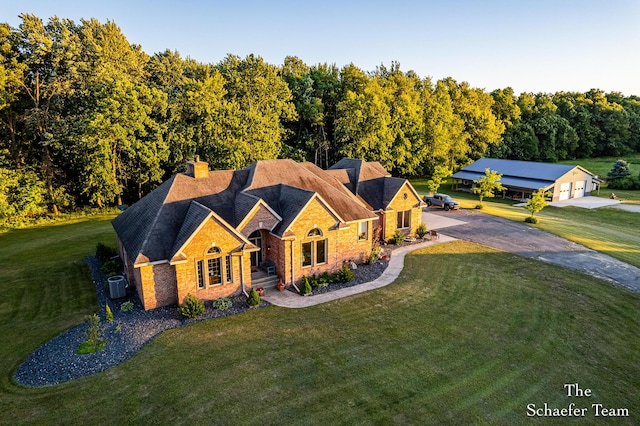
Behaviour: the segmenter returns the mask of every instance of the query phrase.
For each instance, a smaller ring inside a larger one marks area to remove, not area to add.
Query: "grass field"
[[[606,157],[569,160],[558,162],[562,164],[569,164],[573,165],[576,164],[581,166],[603,179],[607,177],[608,172],[612,169],[614,163],[619,159],[627,161],[632,175],[637,177],[640,173],[640,153],[637,153],[626,156],[618,157]]]
[[[565,407],[572,402],[583,408],[599,402],[610,408],[626,408],[631,415],[618,423],[638,424],[640,409],[640,317],[640,295],[578,273],[462,241],[443,244],[407,256],[405,269],[396,282],[384,288],[311,308],[296,310],[271,307],[166,332],[121,366],[91,377],[53,387],[31,389],[18,386],[11,381],[13,371],[29,353],[97,308],[87,270],[79,259],[92,252],[97,241],[112,242],[114,237],[106,218],[0,234],[1,340],[0,424],[464,424],[514,424],[526,422],[527,405]],[[594,391],[591,399],[567,398],[562,385],[575,382]],[[591,408],[586,419],[578,419],[577,424],[596,422]]]

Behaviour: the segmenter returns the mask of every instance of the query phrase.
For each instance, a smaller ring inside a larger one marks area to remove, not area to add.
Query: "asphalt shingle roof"
[[[389,204],[401,188],[406,183],[406,179],[393,177],[377,162],[368,162],[357,159],[344,158],[328,169],[327,171],[339,180],[374,210],[386,210]]]
[[[313,196],[318,195],[345,222],[376,218],[368,205],[350,191],[333,175],[309,163],[300,163],[290,160],[265,160],[257,162],[242,170],[211,171],[208,176],[197,179],[186,174],[175,175],[119,215],[112,222],[118,236],[129,256],[136,264],[170,259],[211,212],[233,228],[237,227],[261,198],[283,219],[272,232],[283,237],[292,222]],[[381,175],[376,165],[367,168],[368,174]]]

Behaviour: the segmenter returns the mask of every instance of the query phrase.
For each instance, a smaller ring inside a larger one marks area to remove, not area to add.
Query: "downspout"
[[[290,243],[290,252],[291,272],[291,283],[296,290],[296,291],[300,292],[300,290],[296,285],[294,279],[294,261],[293,244],[293,240],[291,240]]]
[[[243,262],[244,258],[244,251],[242,255],[240,258],[240,276],[242,293],[246,296],[249,297],[249,296],[246,290],[244,280]]]
[[[336,232],[334,255],[334,269],[338,268],[337,267],[338,262],[338,256],[339,236],[339,226],[336,226],[335,232]]]

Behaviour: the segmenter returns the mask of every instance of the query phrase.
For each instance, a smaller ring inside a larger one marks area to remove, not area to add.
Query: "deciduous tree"
[[[548,201],[547,203],[546,198],[551,196],[551,193],[543,189],[539,189],[532,194],[532,196],[524,207],[526,210],[530,212],[533,218],[534,214],[540,212],[544,207],[548,206]]]
[[[500,182],[501,177],[502,179],[502,174],[499,174],[497,171],[486,168],[485,171],[485,175],[478,179],[479,180],[474,180],[475,185],[472,189],[473,192],[479,196],[480,205],[482,205],[484,198],[491,198],[495,197],[495,191],[503,191],[507,189]]]

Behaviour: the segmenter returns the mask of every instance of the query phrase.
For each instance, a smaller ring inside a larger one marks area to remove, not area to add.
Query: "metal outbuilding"
[[[481,158],[453,175],[454,183],[454,189],[469,190],[474,186],[474,180],[478,180],[484,175],[486,169],[492,170],[502,175],[500,183],[508,189],[501,195],[506,198],[523,199],[529,198],[533,192],[542,189],[549,191],[552,195],[552,201],[560,201],[572,198],[579,198],[590,194],[594,191],[599,191],[601,181],[597,176],[578,165],[570,165],[525,161],[488,158]]]

